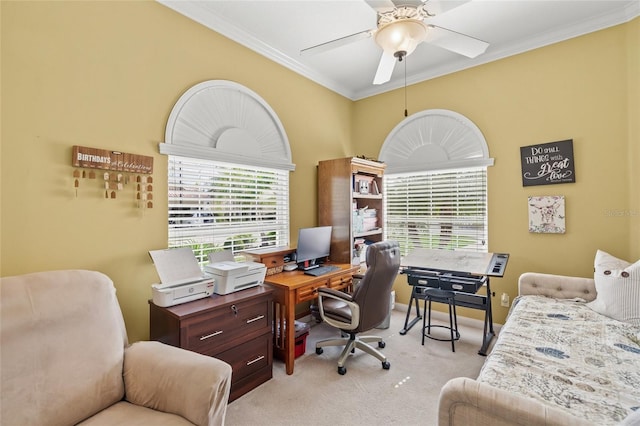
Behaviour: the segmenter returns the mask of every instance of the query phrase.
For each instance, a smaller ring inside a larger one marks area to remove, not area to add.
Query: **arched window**
[[[229,81],[214,80],[197,84],[182,95],[171,112],[166,128],[165,143],[160,144],[160,152],[168,155],[168,215],[169,247],[191,247],[200,262],[204,262],[210,252],[229,248],[235,253],[249,248],[289,245],[289,172],[296,167],[291,162],[291,153],[286,133],[276,114],[260,96],[243,86]]]
[[[395,127],[385,141],[380,152],[379,159],[387,164],[384,180],[385,202],[385,238],[399,241],[404,255],[414,248],[431,248],[481,251],[488,252],[487,205],[487,166],[493,165],[493,159],[489,158],[487,144],[480,130],[467,118],[455,112],[446,110],[426,110],[408,117]]]

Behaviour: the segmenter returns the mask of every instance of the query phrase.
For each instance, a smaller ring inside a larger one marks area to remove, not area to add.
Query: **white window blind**
[[[205,262],[210,252],[226,249],[232,250],[234,254],[245,249],[270,246],[286,246],[289,242],[289,172],[284,170],[256,167],[169,155],[168,192],[169,247],[191,247],[200,263]]]
[[[403,256],[415,248],[452,249],[487,252],[487,189],[486,166],[467,169],[431,171],[418,173],[389,175],[384,175],[385,205],[385,238],[399,241]]]

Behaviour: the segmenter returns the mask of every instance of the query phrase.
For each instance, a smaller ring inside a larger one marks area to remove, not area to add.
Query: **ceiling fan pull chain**
[[[406,117],[408,116],[407,105],[407,79],[406,75],[407,63],[407,59],[405,56],[404,67],[404,100],[405,104],[404,115]]]

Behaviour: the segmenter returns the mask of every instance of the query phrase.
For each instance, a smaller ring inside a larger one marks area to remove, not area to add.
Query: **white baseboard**
[[[472,327],[482,330],[484,326],[484,321],[459,315],[457,315],[458,323],[465,326]],[[448,313],[432,310],[432,317],[442,321],[448,321]],[[396,302],[395,301],[393,310],[400,312],[404,315],[406,315],[408,305]],[[297,319],[297,321],[307,322],[312,327],[317,324],[310,314]],[[497,336],[502,324],[496,324],[494,321],[494,331]],[[410,319],[415,317],[415,307],[412,307],[413,311]],[[421,303],[420,308],[422,313],[422,305]]]
[[[457,319],[458,323],[462,325],[477,328],[482,330],[484,326],[484,321],[473,318],[462,316],[458,314]],[[432,310],[432,317],[442,321],[448,321],[448,313],[434,310]],[[406,314],[409,305],[398,303],[396,301],[394,309],[403,313]],[[496,324],[494,321],[494,331],[497,336],[502,324]],[[415,317],[415,306],[413,306],[411,315],[410,319]],[[422,303],[420,307],[422,313]]]

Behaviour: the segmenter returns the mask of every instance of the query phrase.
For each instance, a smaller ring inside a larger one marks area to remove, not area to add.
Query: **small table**
[[[342,264],[331,264],[339,267],[340,269],[318,277],[307,275],[301,269],[289,272],[283,272],[265,277],[264,284],[274,289],[274,355],[285,361],[287,375],[293,375],[295,355],[295,306],[299,303],[316,299],[318,288],[326,287],[341,290],[351,287],[353,280],[353,275],[360,270],[360,265]]]

